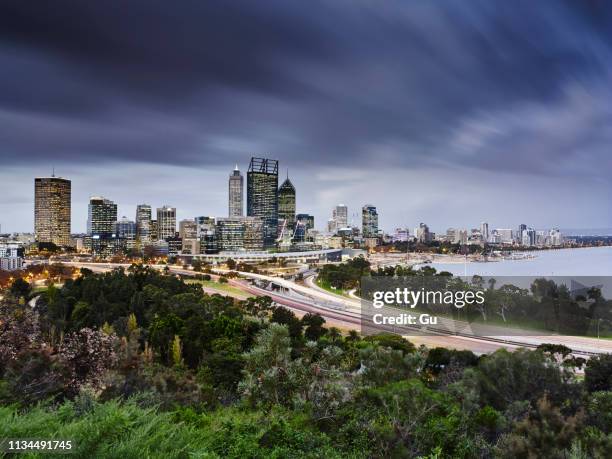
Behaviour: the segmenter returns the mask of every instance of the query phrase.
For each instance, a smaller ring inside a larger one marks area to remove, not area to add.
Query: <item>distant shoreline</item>
[[[483,260],[479,257],[454,254],[433,254],[423,257],[422,255],[416,258],[409,257],[408,262],[411,266],[418,269],[424,266],[440,264],[456,265],[468,263],[480,263],[484,264],[493,263],[497,263],[505,261],[532,261],[538,258],[538,252],[548,252],[552,250],[559,251],[568,251],[590,249],[597,249],[608,248],[612,246],[591,246],[589,247],[568,247],[533,249],[527,250],[523,252],[534,256],[522,258],[517,258],[511,259],[500,257],[495,257],[489,260]],[[522,253],[520,250],[514,253]]]

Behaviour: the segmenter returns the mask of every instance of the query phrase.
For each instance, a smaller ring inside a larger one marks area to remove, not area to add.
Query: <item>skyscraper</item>
[[[376,207],[370,204],[365,204],[362,209],[362,234],[364,238],[369,237],[377,237],[378,233],[378,215]]]
[[[136,212],[136,236],[138,241],[142,242],[146,242],[151,240],[151,221],[152,217],[151,212],[151,206],[146,204],[137,205]]]
[[[117,206],[114,202],[103,197],[91,197],[89,203],[88,209],[87,234],[93,238],[101,239],[110,238],[115,232],[115,225],[117,221]]]
[[[263,222],[263,230],[264,234],[263,238],[264,248],[274,248],[277,235],[278,219],[278,161],[269,159],[259,158],[252,157],[247,174],[247,215],[261,218]]]
[[[52,176],[53,177],[35,178],[35,237],[37,242],[49,242],[61,246],[69,245],[70,241],[71,223],[71,181],[63,178]]]
[[[287,176],[287,178],[280,187],[278,191],[278,219],[286,221],[286,227],[291,230],[294,228],[296,216],[296,192],[295,188]]]
[[[157,208],[157,230],[158,240],[164,240],[168,238],[175,237],[176,231],[176,208],[165,205],[161,208]]]
[[[229,210],[228,217],[239,217],[243,216],[243,177],[238,168],[237,163],[235,168],[229,178]]]

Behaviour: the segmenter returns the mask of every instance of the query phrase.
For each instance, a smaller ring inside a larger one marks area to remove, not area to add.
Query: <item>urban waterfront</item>
[[[530,253],[535,254],[534,258],[488,262],[469,262],[465,263],[455,262],[451,263],[435,262],[428,265],[439,271],[447,271],[459,276],[471,276],[475,275],[488,276],[612,276],[612,246],[598,247],[572,248],[535,251]]]

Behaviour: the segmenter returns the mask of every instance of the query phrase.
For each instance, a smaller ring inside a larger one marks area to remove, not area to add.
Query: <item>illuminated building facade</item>
[[[371,237],[377,237],[378,233],[378,215],[376,207],[370,204],[365,204],[362,209],[362,234],[364,238]]]
[[[137,205],[136,212],[136,237],[138,241],[143,242],[147,242],[151,240],[151,221],[152,219],[151,206],[146,204]]]
[[[52,176],[54,177],[47,177],[35,178],[35,238],[37,242],[49,243],[53,243],[59,246],[66,246],[70,244],[71,222],[71,181],[63,178]]]
[[[278,161],[269,159],[259,158],[252,157],[247,174],[247,215],[251,217],[258,217],[262,219],[263,223],[263,241],[265,249],[274,248],[276,244],[278,221]]]
[[[175,237],[176,233],[176,208],[167,206],[157,208],[157,234],[158,240],[165,240],[168,238]]]
[[[296,192],[295,188],[288,177],[287,178],[280,187],[278,191],[278,218],[281,220],[285,220],[287,229],[291,231],[294,227],[296,218]]]
[[[239,170],[237,164],[229,179],[229,188],[228,192],[229,202],[228,217],[240,217],[244,215],[243,210],[243,191],[244,187],[243,182],[243,177]]]

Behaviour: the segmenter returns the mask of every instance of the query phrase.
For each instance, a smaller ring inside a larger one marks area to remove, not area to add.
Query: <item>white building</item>
[[[18,270],[22,268],[24,263],[23,253],[23,249],[21,245],[17,243],[0,243],[0,269],[7,271],[11,271]]]

